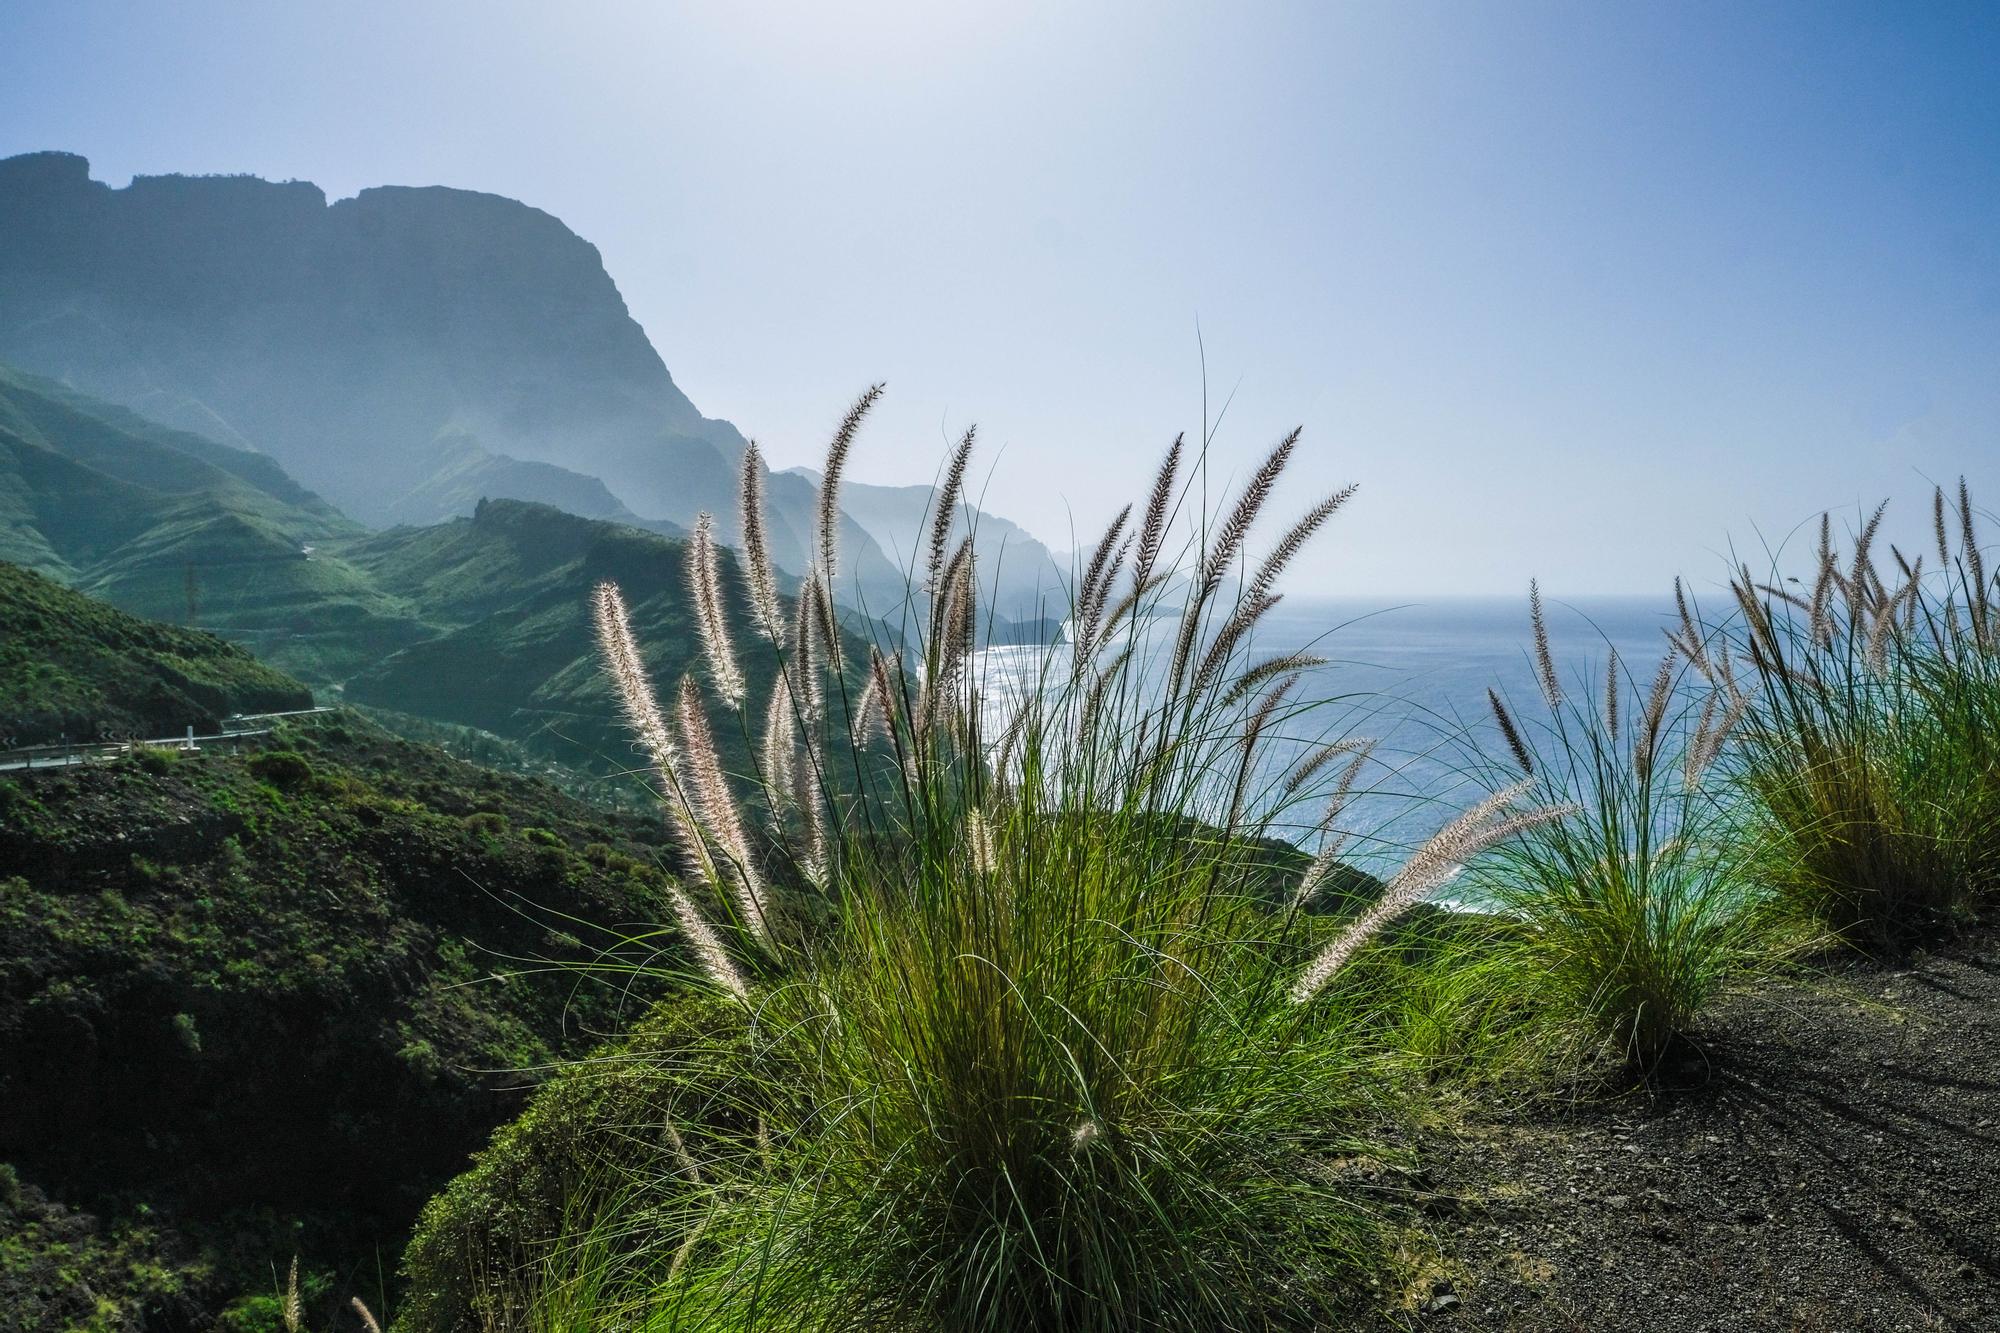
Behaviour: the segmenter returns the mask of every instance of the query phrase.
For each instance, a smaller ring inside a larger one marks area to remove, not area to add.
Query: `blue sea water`
[[[1306,651],[1330,660],[1309,674],[1298,695],[1322,702],[1292,720],[1268,748],[1267,769],[1278,772],[1310,748],[1347,735],[1379,741],[1357,796],[1342,815],[1345,859],[1381,873],[1503,778],[1493,762],[1505,754],[1486,694],[1495,689],[1527,728],[1546,716],[1533,668],[1533,640],[1527,598],[1437,598],[1401,602],[1289,596],[1261,622],[1251,651],[1254,658]],[[1568,689],[1600,698],[1607,656],[1615,649],[1630,689],[1644,691],[1667,648],[1666,631],[1676,622],[1671,598],[1599,597],[1546,601],[1546,619],[1559,674]],[[1031,675],[1041,649],[993,649],[983,654],[979,670],[997,683]],[[1282,831],[1308,840],[1317,808],[1299,808]]]
[[[1527,599],[1443,599],[1399,604],[1289,598],[1271,613],[1258,643],[1259,652],[1307,649],[1333,660],[1311,680],[1319,694],[1332,696],[1325,723],[1333,735],[1352,734],[1382,738],[1376,753],[1383,763],[1346,822],[1354,838],[1351,858],[1379,871],[1490,789],[1497,777],[1480,755],[1497,758],[1506,752],[1486,692],[1495,689],[1526,728],[1546,715],[1533,664],[1533,638]],[[1545,618],[1558,673],[1566,688],[1591,699],[1600,696],[1607,657],[1615,649],[1629,689],[1644,691],[1667,648],[1666,630],[1676,622],[1670,598],[1594,598],[1546,603]]]

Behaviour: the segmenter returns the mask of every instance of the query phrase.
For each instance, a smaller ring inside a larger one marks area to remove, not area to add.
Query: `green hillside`
[[[681,543],[626,526],[584,519],[528,502],[491,500],[470,519],[377,534],[342,548],[345,558],[380,588],[406,602],[442,632],[358,673],[344,684],[347,699],[493,732],[525,743],[535,752],[586,772],[603,773],[630,765],[630,744],[597,664],[586,598],[597,581],[611,578],[623,587],[656,680],[667,686],[694,667],[700,650],[684,580]],[[768,688],[774,665],[768,652],[758,652],[738,598],[729,600],[732,627],[755,698]],[[718,741],[741,754],[735,727],[718,721]],[[724,578],[735,580],[733,556],[723,553]]]
[[[208,634],[136,619],[15,565],[0,562],[0,746],[44,744],[64,735],[72,740],[176,734],[190,726],[207,733],[229,714],[310,708],[313,699],[309,690],[260,662],[242,647]]]
[[[626,770],[631,751],[596,667],[586,604],[592,586],[606,577],[623,585],[658,680],[668,685],[694,666],[698,651],[678,539],[656,531],[517,500],[484,500],[470,518],[369,533],[308,494],[267,458],[166,428],[38,378],[0,369],[0,556],[143,617],[207,629],[246,647],[264,662],[319,689],[323,698],[495,734],[530,759],[600,776]],[[36,677],[10,707],[25,734],[27,700],[45,701],[37,739],[109,715],[100,699],[48,695]],[[735,625],[753,687],[765,688],[773,666],[767,653],[754,652],[748,624]],[[734,758],[744,757],[738,728],[719,724],[718,737]]]
[[[46,380],[0,367],[0,556],[91,592],[135,614],[206,628],[250,644],[267,661],[319,683],[329,682],[430,632],[400,605],[319,548],[365,531],[301,488],[268,458],[164,427]]]
[[[290,536],[305,540],[358,531],[359,527],[295,482],[270,458],[157,424],[127,410],[78,393],[57,382],[0,365],[0,436],[18,445],[38,446],[102,475],[160,494],[211,494],[280,524]]]
[[[331,1328],[332,1306],[359,1291],[376,1304],[419,1207],[520,1104],[552,1059],[584,1051],[647,997],[615,974],[598,982],[566,965],[604,961],[631,923],[662,920],[657,821],[608,815],[538,782],[475,768],[350,719],[282,736],[283,750],[193,759],[163,755],[0,779],[0,1170],[0,1311],[1,1328],[276,1329],[273,1278],[298,1253],[311,1290],[330,1294],[311,1326]],[[70,1308],[82,1290],[94,1308]],[[216,1323],[234,1305],[241,1321]]]

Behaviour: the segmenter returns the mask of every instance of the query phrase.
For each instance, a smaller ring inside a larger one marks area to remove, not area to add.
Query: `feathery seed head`
[[[954,451],[947,469],[943,487],[934,494],[927,568],[930,586],[935,589],[940,581],[948,551],[949,539],[958,507],[977,429],[974,425],[967,429]]]
[[[1487,692],[1491,709],[1503,737],[1517,764],[1524,774],[1532,775],[1535,770],[1532,754],[1526,744],[1509,711],[1495,689],[1489,687]]]
[[[784,643],[784,620],[770,554],[763,489],[764,466],[756,443],[752,440],[746,448],[742,464],[739,493],[739,521],[743,543],[743,569],[753,622],[757,630],[765,639],[782,648]]]
[[[771,944],[771,924],[765,891],[752,858],[735,797],[728,787],[698,688],[692,676],[683,677],[678,695],[678,724],[688,764],[695,811],[702,828],[723,856],[717,868],[722,880],[716,887],[729,893],[737,903],[745,927],[758,943],[767,947]]]
[[[846,412],[830,444],[822,475],[817,512],[819,563],[823,577],[830,581],[838,575],[838,533],[840,518],[838,495],[843,470],[854,440],[866,415],[880,397],[884,386],[878,383],[869,387]]]
[[[1614,647],[1609,652],[1607,661],[1604,702],[1604,722],[1607,736],[1616,737],[1619,723],[1620,679],[1620,664],[1617,652]]]
[[[789,805],[792,795],[791,767],[797,743],[795,708],[788,670],[782,668],[775,677],[766,708],[760,763],[768,804],[775,815]]]
[[[1149,579],[1163,547],[1167,522],[1184,444],[1184,437],[1177,435],[1156,475],[1148,500],[1135,562],[1135,587],[1143,588]]]
[[[1360,949],[1393,920],[1454,877],[1472,857],[1506,839],[1576,813],[1575,806],[1554,806],[1490,822],[1499,811],[1528,788],[1523,782],[1493,795],[1447,826],[1416,851],[1389,882],[1379,899],[1321,951],[1296,981],[1291,992],[1292,1001],[1303,1004],[1316,996]]]
[[[712,516],[705,512],[698,515],[686,556],[689,591],[709,675],[719,697],[733,711],[741,708],[745,693],[745,682],[735,657],[722,598]]]
[[[1554,664],[1538,580],[1530,579],[1530,605],[1536,667],[1539,682],[1546,702],[1551,709],[1558,707],[1562,699],[1562,693]]]
[[[966,833],[970,859],[975,873],[982,876],[992,874],[997,866],[994,844],[989,825],[983,813],[976,808],[968,812],[966,819]]]

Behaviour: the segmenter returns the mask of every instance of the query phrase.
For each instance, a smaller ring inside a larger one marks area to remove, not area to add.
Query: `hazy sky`
[[[1062,545],[1072,521],[1093,528],[1138,490],[1175,430],[1201,428],[1200,326],[1212,406],[1234,391],[1213,466],[1237,472],[1294,422],[1308,430],[1289,503],[1353,479],[1363,491],[1305,570],[1311,584],[1344,592],[1518,591],[1533,572],[1558,594],[1657,589],[1678,569],[1712,576],[1729,537],[1751,546],[1818,511],[1893,494],[1917,531],[1932,479],[1964,473],[2000,504],[2000,5],[1297,4],[555,3],[235,4],[10,0],[0,7],[0,155],[50,147],[82,152],[113,185],[137,173],[241,171],[314,180],[337,198],[374,183],[447,184],[507,194],[551,211],[598,246],[633,311],[693,401],[761,440],[778,466],[813,460],[846,399],[874,378],[891,392],[854,465],[865,480],[928,479],[945,432],[979,421],[993,466],[988,504]]]

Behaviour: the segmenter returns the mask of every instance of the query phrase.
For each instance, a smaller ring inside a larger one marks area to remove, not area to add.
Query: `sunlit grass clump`
[[[1076,573],[1068,641],[1049,650],[1034,686],[993,701],[970,665],[979,627],[979,554],[956,527],[972,436],[949,459],[899,640],[871,647],[845,633],[832,594],[840,476],[873,390],[841,424],[824,471],[816,563],[787,612],[769,566],[754,454],[744,468],[742,577],[759,643],[782,663],[770,698],[746,698],[709,524],[698,525],[688,560],[708,683],[678,682],[670,711],[655,701],[615,587],[599,589],[596,614],[609,671],[658,780],[687,872],[675,922],[711,989],[738,1002],[752,1040],[715,1068],[695,1069],[667,1180],[625,1186],[549,1260],[533,1307],[542,1328],[1238,1329],[1324,1326],[1352,1302],[1377,1235],[1369,1210],[1332,1166],[1380,1122],[1393,1023],[1367,987],[1343,988],[1343,971],[1373,936],[1491,844],[1544,826],[1561,811],[1514,809],[1523,792],[1504,791],[1448,825],[1369,901],[1329,917],[1310,910],[1341,876],[1334,835],[1368,747],[1335,740],[1273,774],[1264,746],[1306,708],[1294,697],[1317,658],[1256,658],[1251,647],[1282,571],[1349,495],[1340,491],[1302,513],[1256,561],[1245,550],[1298,438],[1284,439],[1221,511],[1187,514],[1193,472],[1176,442],[1145,499],[1119,516]],[[708,716],[716,705],[746,730],[758,771],[736,782],[720,770]],[[1275,821],[1312,803],[1317,857],[1269,841]]]
[[[1615,651],[1608,653],[1602,677],[1573,693],[1559,679],[1537,589],[1530,594],[1535,664],[1546,719],[1525,726],[1494,692],[1490,702],[1524,787],[1543,803],[1575,803],[1577,817],[1542,825],[1496,851],[1479,878],[1484,889],[1514,923],[1521,978],[1537,995],[1543,1025],[1570,1026],[1644,1072],[1692,1036],[1702,1017],[1733,985],[1774,957],[1777,940],[1764,928],[1763,893],[1752,877],[1753,859],[1728,806],[1711,787],[1709,771],[1750,704],[1739,691],[1682,689],[1689,667],[1670,649],[1643,685],[1627,676]]]
[[[1829,520],[1822,519],[1815,575],[1809,583],[1759,582],[1743,567],[1731,587],[1738,613],[1726,629],[1687,646],[1692,662],[1721,689],[1747,692],[1750,702],[1736,731],[1728,768],[1751,813],[1750,839],[1764,860],[1758,872],[1793,913],[1868,948],[1894,948],[1950,928],[1994,885],[2000,864],[2000,641],[2000,610],[1978,546],[1971,503],[1962,486],[1954,514],[1940,489],[1934,501],[1936,571],[1892,548],[1886,575],[1875,549],[1882,508],[1863,525],[1846,558],[1836,549]]]

